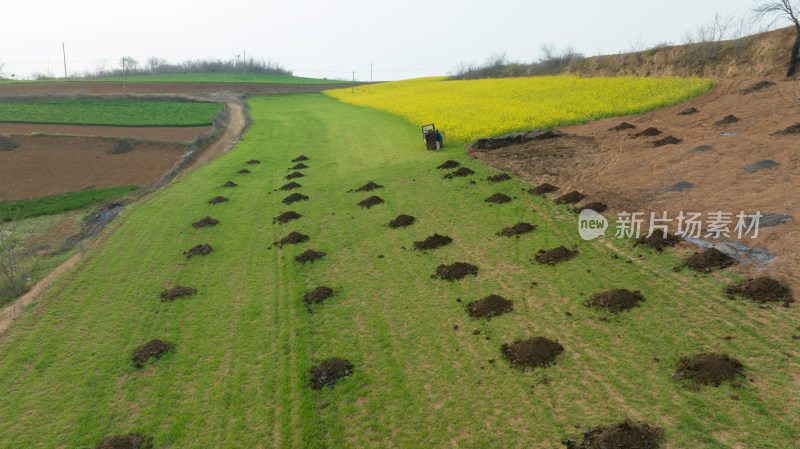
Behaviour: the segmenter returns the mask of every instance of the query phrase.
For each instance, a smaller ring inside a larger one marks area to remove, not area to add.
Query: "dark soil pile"
[[[450,265],[442,264],[437,267],[436,274],[431,277],[437,277],[446,280],[452,281],[460,279],[468,275],[472,275],[477,276],[478,272],[478,267],[469,263],[461,262],[455,262]]]
[[[299,172],[292,172],[292,173],[286,176],[285,179],[289,180],[297,178],[304,177],[304,174]]]
[[[385,187],[383,186],[375,183],[371,181],[366,184],[362,186],[355,190],[355,192],[367,192],[375,190],[381,188]]]
[[[777,131],[775,134],[781,135],[782,134],[795,135],[800,134],[800,123],[798,123],[788,127],[781,131]],[[2,150],[2,147],[0,147],[0,150]]]
[[[289,169],[290,170],[296,170],[309,168],[306,164],[300,163],[297,164]]]
[[[562,261],[569,260],[580,252],[576,250],[572,251],[563,246],[558,247],[550,250],[540,250],[535,257],[535,262],[542,264],[554,265]]]
[[[690,115],[701,112],[694,107],[691,107],[687,109],[678,113],[678,115]]]
[[[295,257],[295,260],[299,262],[304,264],[308,262],[312,262],[316,260],[320,259],[326,255],[326,253],[312,250],[309,249],[299,255]]]
[[[384,203],[383,199],[377,196],[371,196],[358,203],[359,206],[364,207],[369,209],[370,208],[375,205],[379,204]]]
[[[654,147],[658,147],[673,144],[677,144],[682,142],[682,140],[671,135],[657,140],[653,143]]]
[[[231,181],[229,181],[222,185],[222,187],[233,187],[237,186],[237,184]]]
[[[456,161],[452,160],[448,160],[443,163],[436,168],[439,169],[452,169],[457,167],[461,164]]]
[[[621,131],[635,128],[636,126],[630,123],[626,122],[623,122],[618,125],[611,128],[607,131]]]
[[[258,160],[252,159],[246,162],[248,164],[260,164],[260,161]]]
[[[451,179],[457,177],[464,177],[476,173],[472,170],[466,167],[462,167],[457,170],[453,172],[444,175],[444,178],[449,179]]]
[[[529,193],[537,195],[543,195],[559,190],[559,188],[548,183],[543,183],[536,187],[528,190]]]
[[[744,95],[762,90],[775,85],[775,83],[770,81],[762,81],[753,84],[739,92]]]
[[[288,196],[282,200],[282,204],[283,203],[288,205],[298,201],[305,201],[309,199],[309,197],[299,193],[295,193]]]
[[[204,218],[197,222],[192,223],[192,226],[196,229],[201,228],[199,227],[211,226],[215,225],[219,223],[219,221],[208,216],[204,217]]]
[[[353,364],[346,360],[337,358],[331,358],[323,361],[319,364],[311,368],[311,373],[310,377],[309,388],[316,390],[323,388],[326,384],[332,387],[337,380],[352,375],[354,366]]]
[[[740,121],[741,120],[733,115],[729,115],[716,122],[715,123],[716,126],[722,126],[724,125],[736,123]]]
[[[309,158],[303,155],[301,155],[291,160],[291,162],[300,162],[309,160]]]
[[[279,190],[287,191],[293,189],[302,187],[300,183],[295,182],[291,182],[279,188]]]
[[[662,251],[666,247],[671,247],[681,242],[682,238],[678,235],[666,233],[668,234],[664,238],[664,233],[660,231],[656,231],[649,236],[642,236],[637,239],[634,246],[640,245],[656,249],[658,251]]]
[[[617,289],[594,294],[590,300],[584,302],[584,306],[592,306],[607,309],[613,313],[618,313],[636,307],[640,301],[644,301],[644,298],[640,291],[632,291],[625,289]]]
[[[482,299],[471,302],[467,305],[467,311],[470,316],[474,318],[489,318],[509,312],[513,310],[513,302],[495,294],[492,294]]]
[[[702,353],[690,358],[683,358],[679,360],[677,370],[671,377],[678,380],[686,378],[700,384],[712,384],[718,387],[722,381],[734,379],[738,375],[743,375],[744,366],[738,361],[726,354],[712,353]]]
[[[512,179],[510,175],[506,173],[501,173],[496,175],[487,177],[487,180],[491,182],[499,182],[506,181]]]
[[[277,242],[273,243],[280,247],[287,244],[297,244],[309,241],[309,236],[293,231],[285,237]]]
[[[331,288],[324,286],[319,286],[313,290],[304,294],[303,300],[307,304],[319,303],[330,297],[333,293],[333,290]]]
[[[429,237],[422,241],[417,241],[413,243],[415,250],[424,250],[435,249],[449,244],[453,241],[449,236],[445,236],[441,235],[435,233],[435,234]]]
[[[526,222],[521,222],[511,226],[505,228],[495,235],[501,236],[505,236],[509,237],[516,236],[527,233],[531,232],[536,229],[536,226]]]
[[[128,140],[122,140],[117,142],[114,146],[107,150],[107,154],[122,154],[130,152],[134,150],[134,149]]]
[[[228,198],[221,196],[217,196],[212,199],[208,201],[208,204],[216,204],[229,201],[229,198]]]
[[[406,214],[402,214],[397,217],[389,222],[388,225],[389,227],[394,229],[397,228],[405,227],[409,226],[415,222],[415,217]]]
[[[574,440],[564,440],[567,449],[658,449],[664,440],[664,430],[644,422],[633,422],[628,418],[624,422],[606,426],[599,426],[585,432],[581,444]]]
[[[244,174],[248,174],[251,173],[249,169],[244,168],[240,170],[236,173]]]
[[[780,163],[772,160],[767,159],[763,159],[747,165],[743,166],[742,168],[752,173],[753,172],[771,168],[776,167],[781,165]]]
[[[0,135],[0,151],[12,151],[20,145],[13,140],[10,136]]]
[[[730,295],[737,294],[760,303],[773,302],[782,302],[786,304],[794,302],[792,292],[788,286],[775,279],[768,276],[761,276],[741,283],[730,285],[724,289],[725,294]]]
[[[501,351],[503,358],[510,361],[513,368],[522,369],[540,367],[546,367],[553,363],[556,357],[564,351],[564,347],[555,341],[540,336],[531,338],[524,340],[518,340],[511,344],[504,343],[501,347]]]
[[[556,204],[575,204],[579,202],[587,196],[577,191],[572,191],[557,198],[555,201]]]
[[[165,353],[174,350],[174,344],[156,339],[152,339],[135,350],[131,358],[132,361],[135,367],[141,368],[150,357],[158,359]]]
[[[301,217],[301,215],[296,212],[292,211],[288,211],[278,216],[273,219],[273,222],[284,223],[297,219]]]
[[[147,437],[135,434],[127,434],[125,435],[119,435],[103,439],[95,445],[94,449],[148,449],[153,448],[152,439],[151,437]]]
[[[662,134],[662,131],[661,131],[654,127],[649,127],[646,129],[638,133],[634,134],[634,137],[643,137],[641,136],[649,137],[656,136]]]
[[[484,200],[485,202],[501,204],[509,202],[513,199],[501,193],[495,193],[489,197]]]
[[[171,301],[183,297],[193,295],[198,291],[190,287],[176,286],[172,288],[164,291],[160,294],[161,302]]]
[[[576,207],[573,209],[575,213],[579,213],[585,209],[590,209],[596,212],[601,213],[607,210],[608,206],[604,203],[597,201],[585,205],[581,207]]]
[[[208,244],[202,244],[193,247],[184,253],[187,259],[189,259],[194,256],[204,256],[212,252],[212,247]]]
[[[684,266],[700,272],[708,273],[714,270],[725,268],[734,265],[736,262],[734,258],[712,247],[688,257],[684,262]]]

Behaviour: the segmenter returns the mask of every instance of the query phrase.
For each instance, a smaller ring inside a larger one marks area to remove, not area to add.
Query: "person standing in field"
[[[436,143],[436,147],[437,151],[439,151],[442,145],[443,138],[439,130],[437,130],[435,136]]]

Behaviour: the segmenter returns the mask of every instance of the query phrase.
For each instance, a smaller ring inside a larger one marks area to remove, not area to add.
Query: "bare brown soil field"
[[[10,151],[0,151],[0,201],[18,200],[78,191],[87,188],[101,188],[126,185],[152,185],[164,175],[184,152],[185,144],[175,143],[131,140],[133,151],[122,154],[110,154],[106,152],[118,142],[115,138],[80,136],[51,136],[11,135],[20,146]]]
[[[213,126],[187,127],[136,127],[102,126],[65,125],[26,123],[0,123],[0,134],[33,134],[38,133],[49,134],[72,135],[107,137],[128,137],[139,139],[184,142],[189,142],[199,135],[211,130]]]
[[[152,82],[128,82],[124,88],[121,82],[76,82],[0,84],[0,96],[25,95],[55,95],[88,94],[96,95],[117,94],[206,94],[229,91],[257,95],[303,93],[311,93],[333,88],[342,88],[342,84],[320,85],[302,85],[249,83],[188,83],[166,82],[162,83]]]
[[[771,79],[775,85],[743,95],[741,91],[764,79],[720,80],[720,85],[707,94],[674,106],[640,115],[604,119],[589,123],[560,128],[567,136],[537,141],[486,151],[467,150],[471,156],[482,160],[501,170],[510,171],[535,185],[549,183],[561,188],[551,194],[555,198],[574,189],[588,195],[583,202],[602,201],[610,206],[607,216],[614,220],[621,211],[662,214],[665,210],[672,219],[680,212],[702,212],[705,221],[708,213],[718,211],[734,213],[731,232],[738,221],[734,216],[741,211],[750,214],[757,213],[787,214],[795,217],[777,225],[765,227],[763,221],[756,239],[747,236],[737,243],[764,249],[776,257],[764,262],[749,258],[749,266],[740,265],[733,269],[749,275],[762,271],[786,281],[796,290],[800,288],[800,240],[796,237],[800,231],[800,203],[797,198],[800,184],[800,134],[773,134],[800,121],[800,80]],[[765,160],[779,163],[769,168],[756,170],[744,167]],[[654,137],[633,137],[650,126],[663,133]],[[656,146],[655,141],[666,136],[679,138],[681,143]],[[728,124],[715,124],[729,115],[735,115],[740,121]],[[609,130],[624,122],[629,122],[636,127],[619,131]],[[682,115],[678,113],[693,107],[700,112]],[[737,242],[734,233],[721,239]],[[707,237],[704,231],[702,239],[718,242]]]

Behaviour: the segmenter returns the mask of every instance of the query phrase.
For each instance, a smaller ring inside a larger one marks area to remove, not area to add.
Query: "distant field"
[[[324,79],[310,78],[280,75],[272,75],[250,74],[244,76],[240,73],[236,74],[216,73],[218,74],[187,74],[133,76],[124,78],[128,82],[194,82],[201,83],[205,82],[210,83],[254,83],[277,84],[325,84],[348,83],[348,81],[339,81]],[[122,81],[122,77],[112,77],[96,80],[99,81]]]
[[[60,124],[131,126],[206,126],[212,124],[212,118],[224,106],[219,103],[147,101],[108,100],[81,100],[14,101],[0,102],[0,122]]]
[[[447,81],[442,77],[416,79],[356,87],[354,94],[350,89],[329,90],[326,94],[346,103],[371,107],[399,115],[418,125],[434,123],[449,140],[465,143],[480,138],[536,128],[550,128],[608,117],[640,113],[674,104],[706,92],[715,85],[714,80],[694,78],[689,79],[625,77],[619,78],[580,78],[572,76],[553,76],[549,77],[511,78],[459,81]]]
[[[0,202],[0,218],[10,215],[27,218],[60,213],[83,208],[92,204],[103,202],[129,193],[137,190],[139,186],[122,186],[108,188],[94,189],[20,201]]]

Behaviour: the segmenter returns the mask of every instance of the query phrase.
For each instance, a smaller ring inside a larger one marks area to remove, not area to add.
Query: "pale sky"
[[[717,11],[724,15],[749,13],[755,0],[574,0],[569,2],[549,0],[437,1],[340,1],[162,0],[117,1],[99,0],[25,0],[3,2],[3,24],[0,28],[0,62],[5,63],[4,75],[30,76],[34,72],[63,76],[62,40],[65,44],[68,74],[74,75],[102,64],[115,67],[122,56],[131,56],[142,62],[153,55],[173,62],[201,58],[232,59],[246,50],[248,58],[272,59],[298,76],[351,78],[354,69],[358,80],[370,80],[370,62],[374,63],[374,80],[391,80],[448,74],[459,62],[481,62],[493,52],[505,52],[510,60],[528,63],[541,56],[540,45],[551,42],[557,49],[569,45],[588,56],[629,51],[634,45],[652,46],[661,42],[681,43],[683,34],[709,21]]]

